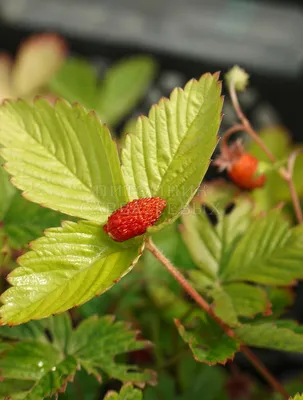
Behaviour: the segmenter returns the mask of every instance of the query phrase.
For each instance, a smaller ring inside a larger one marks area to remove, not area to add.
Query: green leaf
[[[3,381],[2,380],[0,387],[0,395],[2,400],[7,398],[5,396],[9,395],[12,396],[17,393],[18,395],[20,392],[29,391],[32,386],[32,382],[30,381],[20,381],[13,379],[7,379]],[[12,398],[10,396],[9,400]]]
[[[12,72],[12,86],[14,93],[17,97],[22,97],[34,94],[38,90],[45,85],[55,72],[59,69],[65,58],[66,52],[66,45],[62,38],[54,34],[45,33],[31,36],[31,37],[23,42],[19,49]]]
[[[274,211],[265,216],[258,216],[252,223],[246,233],[239,242],[228,261],[222,275],[223,281],[248,281],[272,285],[287,285],[291,283],[295,280],[303,277],[302,263],[303,259],[302,249],[303,243],[303,226],[298,226],[294,228],[290,229],[288,222],[282,218],[279,211]]]
[[[267,174],[267,180],[264,188],[255,190],[253,191],[252,196],[256,201],[257,211],[263,210],[267,211],[282,201],[290,201],[291,199],[289,189],[287,184],[281,177],[278,171],[272,171]],[[278,160],[286,160],[291,152],[295,150],[295,146],[291,142],[291,136],[285,128],[280,126],[274,126],[272,127],[268,127],[260,131],[259,135],[262,140],[272,152]],[[300,154],[297,159],[295,164],[293,177],[296,190],[301,196],[303,193],[303,182],[302,178],[303,158],[303,154]],[[253,140],[248,147],[248,151],[262,161],[266,162],[269,159]]]
[[[72,380],[80,366],[97,377],[100,385],[101,375],[101,370],[111,376],[126,382],[131,381],[143,387],[146,382],[154,383],[155,375],[151,370],[141,370],[134,365],[123,364],[116,359],[130,352],[148,347],[151,343],[137,339],[137,331],[130,330],[130,326],[122,322],[114,322],[112,317],[108,316],[101,318],[93,317],[82,322],[75,330],[71,330],[71,320],[68,313],[45,320],[44,342],[40,337],[35,338],[28,335],[19,335],[22,340],[11,345],[7,343],[1,344],[0,352],[5,352],[0,361],[0,381],[4,380],[5,384],[0,386],[0,394],[4,396],[12,395],[12,400],[26,399],[39,400],[65,390],[67,382]],[[81,389],[86,388],[87,375],[84,371],[81,375]],[[31,326],[39,323],[30,323],[22,326]],[[92,382],[93,391],[96,392],[96,386]],[[18,327],[11,330],[18,330]]]
[[[48,371],[60,362],[60,353],[54,349],[54,347],[49,343],[42,343],[38,341],[29,340],[31,341],[26,341],[18,342],[15,346],[10,349],[0,361],[0,374],[1,378],[6,379],[31,380],[34,381],[40,380],[44,375]]]
[[[19,400],[23,399],[30,400],[40,400],[47,397],[51,397],[59,392],[64,392],[66,388],[67,382],[73,380],[77,367],[76,361],[73,357],[69,356],[55,366],[52,367],[51,370],[46,373],[26,392],[17,393],[12,396],[12,400]]]
[[[206,214],[201,208],[200,204],[194,203],[194,208],[192,208],[182,215],[182,220],[183,224],[181,232],[184,241],[196,264],[206,277],[211,281],[215,281],[224,269],[232,251],[239,240],[247,230],[251,222],[251,215],[252,205],[247,199],[238,198],[235,202],[235,206],[232,212],[228,215],[224,215],[224,213],[215,211],[216,209],[212,208],[218,218],[218,222],[214,227]],[[223,208],[222,204],[217,206],[219,210]]]
[[[228,337],[219,325],[205,313],[196,313],[191,316],[186,328],[177,320],[175,321],[180,335],[190,348],[196,361],[202,362],[209,365],[220,364],[225,364],[229,359],[233,359],[234,355],[239,349],[239,343],[232,338]]]
[[[121,322],[114,322],[112,317],[109,316],[101,318],[92,317],[83,321],[74,332],[71,338],[69,349],[69,353],[74,355],[88,372],[94,374],[101,381],[101,377],[98,371],[100,368],[104,371],[111,377],[124,381],[128,381],[135,382],[139,384],[148,381],[152,384],[155,377],[151,371],[139,371],[136,366],[119,363],[114,359],[123,353],[146,348],[150,343],[136,339],[136,332],[129,329],[129,326]]]
[[[44,330],[44,324],[40,321],[32,321],[28,323],[18,326],[13,327],[5,326],[0,326],[0,337],[12,339],[28,340],[33,339],[31,340],[36,340],[45,341]]]
[[[263,323],[261,324],[246,324],[234,329],[237,335],[247,346],[259,347],[276,350],[295,352],[303,352],[303,332],[302,327],[293,326],[289,323],[286,327],[271,323]],[[297,329],[299,333],[296,332]]]
[[[70,102],[71,103],[78,102],[88,109],[94,109],[96,104],[97,75],[97,71],[87,61],[75,58],[71,58],[66,61],[58,72],[54,76],[48,85],[51,91]]]
[[[84,108],[78,105],[71,106],[63,100],[57,102],[54,108],[42,100],[37,100],[33,106],[23,101],[8,102],[0,107],[1,128],[0,133],[0,142],[5,148],[0,150],[6,161],[6,170],[13,175],[13,184],[25,192],[25,196],[30,200],[70,215],[103,223],[112,212],[128,201],[126,190],[121,171],[116,146],[112,140],[108,130],[93,113],[87,114]]]
[[[119,393],[112,391],[108,392],[104,398],[106,400],[142,400],[142,393],[139,389],[135,388],[130,384],[125,384],[121,389]]]
[[[53,316],[48,319],[48,324],[52,339],[53,346],[63,353],[67,353],[70,339],[72,332],[72,326],[71,319],[67,313],[64,313],[59,315]]]
[[[146,92],[154,77],[156,70],[156,65],[152,58],[144,56],[136,56],[131,58],[120,61],[109,69],[106,73],[99,87],[99,99],[96,105],[96,110],[104,121],[110,125],[115,125],[124,117],[129,113]]]
[[[294,294],[291,288],[279,288],[271,287],[267,289],[268,295],[268,299],[271,304],[271,309],[272,313],[269,318],[277,320],[286,310],[286,308],[291,306],[294,302]]]
[[[138,119],[135,133],[127,136],[125,142],[125,147],[122,152],[123,173],[131,198],[159,196],[167,201],[167,206],[159,222],[175,220],[184,207],[189,203],[201,182],[207,169],[217,142],[217,132],[220,124],[222,103],[222,98],[220,97],[221,85],[218,81],[218,75],[204,74],[199,81],[193,80],[187,83],[184,90],[177,88],[172,93],[170,99],[161,99],[159,103],[151,108],[148,118],[143,116]]]
[[[31,400],[39,400],[51,396],[61,390],[64,390],[68,380],[71,380],[75,374],[77,366],[77,362],[73,357],[69,356],[65,359],[61,361],[59,355],[51,345],[32,341],[30,342],[20,342],[10,351],[6,353],[5,357],[0,362],[1,374],[1,378],[18,380],[16,384],[20,386],[20,381],[34,381],[26,391],[17,392],[12,395],[12,400],[26,399]]]
[[[134,239],[121,244],[113,241],[105,233],[101,227],[87,222],[64,222],[62,228],[55,228],[47,230],[45,236],[32,243],[32,250],[24,255],[19,260],[21,267],[14,270],[9,276],[8,280],[13,286],[2,295],[1,299],[4,304],[0,311],[2,324],[17,325],[30,320],[43,318],[55,313],[60,313],[70,308],[83,303],[110,288],[114,283],[128,272],[136,262],[142,251],[142,242]]]
[[[0,221],[2,221],[10,205],[11,200],[15,194],[16,190],[13,185],[9,182],[9,176],[2,166],[0,166]],[[0,164],[3,164],[4,160],[0,157]]]
[[[298,392],[294,397],[289,398],[289,400],[303,400],[303,394],[300,395]]]
[[[12,396],[12,400],[26,399],[39,400],[65,390],[67,382],[73,380],[76,372],[81,366],[101,380],[100,369],[123,381],[131,381],[143,387],[145,382],[154,380],[154,373],[148,370],[144,371],[140,370],[135,366],[119,363],[116,358],[134,350],[143,349],[150,345],[149,342],[139,341],[136,336],[138,332],[130,330],[127,324],[120,322],[114,323],[112,317],[94,318],[88,319],[72,331],[70,317],[68,313],[47,319],[43,331],[38,331],[43,337],[27,334],[34,331],[33,326],[38,325],[38,321],[22,325],[23,328],[28,327],[27,331],[23,331],[19,336],[22,340],[11,345],[7,343],[0,343],[0,352],[5,352],[0,361],[0,381],[4,380],[4,385],[0,384],[0,395],[7,396]],[[81,388],[86,390],[87,375],[84,371],[81,375]],[[11,331],[21,331],[21,327],[14,327]],[[94,388],[92,393],[96,391],[96,386],[93,381],[90,385]]]
[[[8,209],[3,219],[4,228],[4,232],[8,239],[8,243],[12,249],[21,249],[31,241],[41,236],[46,228],[60,224],[61,220],[63,216],[56,212],[40,206],[27,200],[20,195],[22,194],[18,191],[12,198]]]
[[[251,318],[255,316],[256,314],[270,312],[270,303],[267,298],[266,292],[261,288],[243,283],[233,283],[224,285],[222,288],[212,289],[211,294],[215,302],[215,311],[218,316],[227,323],[231,325],[238,325],[237,316]]]

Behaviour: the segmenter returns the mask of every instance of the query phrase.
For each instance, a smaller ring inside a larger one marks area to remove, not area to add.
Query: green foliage
[[[6,160],[6,168],[13,176],[13,183],[26,193],[27,198],[59,211],[102,224],[112,212],[128,201],[134,190],[138,190],[127,168],[132,157],[136,157],[136,144],[131,144],[133,151],[130,156],[129,149],[124,152],[124,173],[127,185],[124,184],[117,152],[108,130],[93,113],[88,113],[79,105],[72,106],[61,100],[53,107],[39,99],[33,106],[23,101],[6,103],[0,110],[4,128],[0,131],[0,142],[4,147],[1,152]],[[32,319],[44,318],[54,313],[58,313],[85,302],[109,288],[134,265],[142,250],[142,240],[131,240],[124,244],[114,243],[97,224],[79,223],[64,223],[62,228],[54,228],[47,231],[46,236],[32,244],[32,250],[19,260],[21,267],[10,273],[9,282],[14,286],[2,295],[1,322],[16,325]],[[152,133],[159,135],[167,144],[170,140],[169,158],[163,153],[159,160],[158,176],[150,176],[158,189],[149,193],[137,193],[136,197],[161,195],[168,202],[166,214],[162,220],[175,218],[192,197],[204,174],[215,146],[222,104],[218,75],[203,75],[200,81],[192,81],[182,90],[175,91],[170,98],[152,109],[149,120],[150,128],[144,131],[145,139]],[[194,149],[198,149],[195,157],[204,158],[200,168],[196,168],[195,162],[188,166],[189,153]],[[172,122],[161,126],[154,131],[152,125],[159,114]],[[183,177],[177,184],[177,193],[170,193],[176,174]],[[149,161],[153,162],[153,150],[160,156],[159,149],[151,148]],[[174,123],[170,116],[180,113],[180,117]],[[140,131],[131,137],[140,140]]]
[[[9,335],[5,327],[0,327],[0,335],[20,340],[4,348],[4,355],[0,361],[0,377],[3,381],[0,391],[1,396],[11,396],[12,400],[27,399],[39,400],[65,390],[67,383],[73,380],[77,369],[82,368],[95,375],[100,382],[101,378],[100,370],[124,382],[129,381],[141,383],[155,379],[151,371],[141,371],[136,367],[116,362],[115,357],[126,352],[145,348],[148,344],[147,342],[135,340],[136,335],[135,331],[130,331],[128,326],[120,322],[113,322],[113,317],[91,318],[83,322],[73,331],[71,327],[71,322],[67,313],[46,320],[45,327],[49,329],[51,340],[44,333],[39,322],[30,322],[28,330],[21,331],[20,327],[11,328],[11,332],[18,331]],[[27,334],[36,330],[40,336]]]
[[[4,226],[3,230],[8,239],[9,246],[14,249],[21,249],[27,246],[29,242],[30,242],[43,234],[43,232],[47,227],[59,225],[63,216],[56,212],[38,205],[23,198],[18,190],[11,199],[11,201],[5,204],[10,204],[2,220]]]
[[[104,399],[109,400],[142,400],[142,392],[138,389],[134,388],[131,384],[125,384],[121,389],[119,393],[111,391],[107,393]]]
[[[252,387],[250,378],[234,371],[228,376],[222,365],[233,358],[243,345],[277,350],[303,352],[303,327],[290,320],[277,320],[293,302],[293,292],[287,286],[303,278],[302,265],[303,225],[293,227],[287,212],[272,208],[281,200],[290,201],[277,170],[293,149],[284,134],[260,133],[278,159],[276,165],[268,164],[253,144],[250,149],[259,159],[268,178],[264,188],[245,194],[233,185],[217,181],[203,186],[197,197],[193,198],[204,176],[216,144],[222,109],[221,86],[217,75],[204,74],[198,81],[192,80],[182,89],[174,90],[169,99],[161,99],[150,111],[149,115],[127,125],[132,132],[120,141],[122,168],[116,146],[108,129],[99,118],[113,127],[126,116],[143,95],[155,72],[155,63],[147,57],[135,57],[121,62],[106,72],[100,83],[95,69],[82,60],[70,59],[54,77],[49,87],[67,100],[60,100],[53,106],[39,98],[31,104],[24,101],[7,102],[0,107],[0,151],[6,166],[0,170],[0,253],[1,272],[12,286],[1,295],[0,326],[0,398],[37,400],[48,397],[95,399],[106,392],[105,399],[183,400],[187,399],[224,400],[231,398],[273,398],[262,388]],[[143,254],[145,235],[121,243],[111,240],[102,227],[111,213],[133,198],[159,196],[167,201],[167,206],[159,221],[147,231],[156,245],[210,303],[209,313],[201,312],[189,296],[189,291],[180,286],[151,253]],[[296,164],[294,182],[300,194],[302,185],[300,156]],[[32,242],[46,228],[60,225],[62,214],[79,218],[78,222],[66,221],[59,227],[46,229],[44,237]],[[142,332],[142,336],[125,324],[104,314],[114,314],[132,322]],[[160,373],[159,385],[140,391],[146,383],[155,384],[156,373],[150,370],[151,365]],[[18,70],[24,82],[32,51],[25,55],[24,69]],[[119,393],[110,390],[117,379],[125,383]],[[19,267],[11,271],[17,256],[25,251],[29,241],[30,251],[18,258]],[[116,284],[139,261],[137,272]],[[71,105],[65,101],[78,102],[96,111],[88,113],[80,104]],[[0,59],[0,73],[6,73],[8,64]],[[148,337],[155,345],[154,351],[141,337]],[[49,67],[58,67],[57,52]],[[79,305],[70,315],[62,312]],[[12,182],[22,193],[11,186],[8,173],[12,176]],[[32,92],[30,81],[24,92]],[[244,390],[239,394],[234,392],[235,387]],[[38,58],[37,68],[41,70],[41,63]],[[98,297],[112,287],[111,292]],[[174,318],[177,328],[170,322]]]
[[[32,250],[24,255],[19,260],[21,267],[14,270],[9,276],[9,281],[13,286],[4,293],[1,298],[4,305],[1,309],[1,322],[13,325],[23,323],[31,319],[45,318],[51,314],[62,312],[76,305],[80,305],[93,297],[102,293],[109,288],[118,280],[131,269],[141,252],[142,243],[135,240],[129,241],[122,244],[112,241],[98,225],[86,222],[64,222],[62,228],[53,228],[46,231],[45,236],[32,243]],[[27,296],[30,291],[31,296]]]
[[[301,248],[303,243],[303,231],[302,226],[291,228],[279,210],[271,212],[267,215],[253,216],[251,202],[238,196],[234,201],[235,207],[229,214],[224,214],[224,207],[228,202],[227,198],[214,205],[213,210],[218,220],[215,227],[210,221],[206,214],[200,207],[200,201],[195,202],[193,208],[182,216],[183,225],[181,231],[185,242],[198,268],[187,272],[192,281],[201,292],[213,299],[216,312],[225,322],[231,325],[237,325],[239,317],[253,317],[257,314],[270,312],[270,302],[264,288],[254,285],[287,285],[303,277]]]
[[[303,398],[303,393],[301,396],[299,393],[297,394],[293,397],[289,398],[289,400],[302,400]]]
[[[239,343],[225,334],[221,327],[208,315],[201,312],[192,314],[186,323],[186,327],[182,325],[180,321],[176,320],[176,325],[181,336],[185,342],[189,345],[194,357],[197,361],[205,363],[209,365],[213,365],[218,363],[225,364],[228,359],[232,359],[240,347]]]
[[[253,192],[252,195],[256,202],[257,211],[267,211],[282,201],[289,201],[291,200],[288,186],[282,178],[277,170],[274,170],[267,173],[267,180],[264,188],[258,189]],[[263,130],[258,134],[262,140],[270,149],[275,156],[279,161],[284,160],[286,161],[290,153],[299,147],[295,146],[291,143],[291,138],[288,132],[282,127],[271,127]],[[303,158],[303,154],[300,154],[297,158],[294,169],[293,177],[296,190],[300,195],[303,195],[303,182],[302,178]],[[247,150],[261,161],[268,162],[268,158],[267,157],[256,143],[252,141]]]
[[[302,327],[294,326],[291,324],[285,326],[277,324],[264,322],[265,323],[251,324],[246,324],[234,329],[239,338],[245,343],[250,346],[267,348],[277,350],[296,352],[303,352],[303,332]]]
[[[128,114],[142,97],[151,83],[154,77],[156,69],[156,64],[150,57],[140,56],[135,56],[128,59],[122,60],[106,71],[101,82],[99,84],[96,70],[84,60],[74,59],[70,59],[66,62],[58,73],[54,76],[49,85],[50,89],[56,94],[64,98],[70,102],[79,102],[89,109],[94,109],[106,123],[112,126],[116,125],[120,120]]]
[[[181,358],[176,366],[176,372],[178,375],[178,388],[176,384],[173,376],[167,373],[161,373],[157,386],[153,387],[147,387],[144,391],[144,400],[156,400],[160,399],[173,400],[185,400],[189,399],[194,400],[199,400],[203,397],[203,400],[227,400],[228,398],[225,389],[227,375],[223,368],[197,363],[189,353]]]
[[[0,134],[0,143],[6,147],[0,150],[6,161],[6,169],[13,177],[13,184],[24,191],[28,199],[35,202],[70,215],[103,223],[111,212],[118,208],[128,200],[116,148],[105,125],[101,125],[99,119],[92,113],[87,114],[84,108],[78,105],[71,106],[63,101],[59,101],[54,108],[42,100],[37,100],[34,105],[30,105],[23,101],[9,102],[0,108],[0,115],[2,127]]]
[[[96,103],[98,79],[96,70],[92,66],[92,65],[84,60],[69,57],[58,72],[53,77],[48,86],[52,92],[58,95],[71,103],[78,102],[88,109],[94,109]]]
[[[221,85],[218,81],[218,75],[205,74],[197,81],[193,80],[187,83],[184,90],[177,89],[173,91],[169,100],[163,99],[151,109],[148,118],[140,117],[137,122],[135,133],[127,136],[125,142],[125,147],[122,151],[123,172],[126,183],[129,189],[130,198],[161,196],[167,201],[167,206],[160,220],[172,222],[193,197],[209,165],[210,159],[217,142],[217,134],[221,117],[222,101],[220,97]]]
[[[124,117],[129,113],[146,92],[154,77],[156,70],[155,62],[149,57],[143,56],[136,56],[119,62],[109,69],[105,74],[98,89],[99,93],[96,106],[96,110],[104,121],[110,125],[115,125]]]
[[[4,169],[4,168],[0,167],[0,189],[1,187],[0,196],[0,221],[2,221],[4,216],[5,216],[10,204],[11,200],[15,194],[16,190],[11,184],[9,181],[9,176]],[[0,164],[4,164],[4,160],[0,156]]]

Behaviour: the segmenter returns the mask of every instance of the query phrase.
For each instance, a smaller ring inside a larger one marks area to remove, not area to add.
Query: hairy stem
[[[276,162],[276,158],[275,157],[271,151],[260,138],[257,133],[253,128],[243,112],[240,105],[235,87],[234,83],[232,81],[229,87],[230,96],[232,101],[232,103],[237,115],[241,122],[245,130],[256,142],[272,162]]]
[[[234,83],[232,81],[229,87],[229,91],[233,106],[239,119],[240,119],[243,129],[251,136],[268,157],[272,163],[276,163],[276,158],[270,150],[262,140],[252,126],[242,110],[240,105]],[[295,189],[292,177],[293,175],[293,168],[290,167],[290,161],[287,172],[284,167],[279,169],[280,176],[284,179],[288,186],[291,197],[296,217],[299,224],[303,223],[303,216],[298,195]],[[239,130],[240,125],[235,125],[235,132]],[[235,133],[230,130],[229,136],[233,133]],[[295,160],[291,160],[293,167],[294,161]]]
[[[239,340],[234,331],[217,316],[211,307],[207,302],[192,286],[181,273],[161,252],[155,245],[150,237],[146,241],[146,249],[150,251],[162,264],[168,271],[178,282],[192,299],[206,312],[213,318],[229,337]],[[275,378],[256,355],[245,345],[241,343],[241,351],[276,392],[279,392],[287,400],[290,396],[283,387]]]

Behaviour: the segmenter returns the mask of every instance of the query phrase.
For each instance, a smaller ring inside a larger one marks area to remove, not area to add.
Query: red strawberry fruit
[[[231,168],[227,172],[228,175],[236,185],[243,189],[251,190],[257,188],[263,187],[265,183],[266,179],[265,174],[257,175],[256,176],[259,162],[257,158],[252,155],[248,153],[243,153],[239,159],[232,163]]]
[[[107,222],[102,229],[114,240],[118,242],[122,242],[145,233],[148,227],[153,226],[157,221],[166,206],[166,201],[159,197],[154,197],[150,198],[142,198],[131,201],[114,212],[110,215]]]
[[[237,141],[229,147],[222,147],[220,156],[213,163],[218,166],[220,170],[226,169],[228,175],[235,184],[239,187],[246,190],[254,190],[252,189],[263,187],[266,181],[266,176],[263,174],[258,174],[259,160],[255,157],[249,153],[245,152],[241,142]]]

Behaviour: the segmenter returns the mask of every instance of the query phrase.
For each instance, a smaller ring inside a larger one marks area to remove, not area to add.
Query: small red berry
[[[244,151],[241,141],[237,141],[229,147],[224,146],[221,150],[221,154],[213,163],[218,166],[220,170],[227,169],[227,174],[236,185],[243,189],[250,190],[257,188],[263,187],[266,181],[266,177],[264,174],[258,175],[258,171],[259,161],[256,157]]]
[[[153,226],[159,218],[161,214],[166,206],[166,201],[158,197],[154,197],[150,198],[143,198],[134,200],[121,207],[110,215],[107,222],[102,229],[115,241],[122,242],[145,233],[148,227]]]
[[[248,153],[243,153],[240,158],[235,161],[227,172],[228,175],[236,185],[243,189],[251,190],[257,188],[263,187],[267,178],[264,174],[256,176],[259,162],[257,158],[252,155]]]

